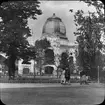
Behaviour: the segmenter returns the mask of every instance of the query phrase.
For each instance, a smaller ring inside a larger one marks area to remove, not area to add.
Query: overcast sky
[[[31,36],[29,39],[30,44],[33,44],[38,38],[39,40],[42,34],[42,32],[43,26],[46,20],[54,14],[52,13],[55,13],[57,17],[61,18],[64,24],[65,24],[66,30],[66,35],[71,43],[73,43],[75,40],[76,39],[73,33],[74,31],[75,33],[76,29],[73,19],[74,21],[74,14],[77,10],[81,10],[81,9],[86,13],[89,11],[87,10],[94,11],[94,8],[92,7],[88,7],[84,2],[74,1],[41,1],[40,8],[41,9],[43,14],[39,16],[37,16],[37,20],[29,20],[29,25],[33,32],[32,38]],[[69,12],[70,9],[73,9],[74,12],[72,13]]]

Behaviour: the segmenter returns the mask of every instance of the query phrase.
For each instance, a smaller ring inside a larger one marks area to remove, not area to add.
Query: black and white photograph
[[[104,104],[105,98],[105,33],[105,24],[104,3],[100,0],[52,0],[23,0],[17,1],[4,1],[0,3],[0,99],[2,104],[7,105],[95,105]]]

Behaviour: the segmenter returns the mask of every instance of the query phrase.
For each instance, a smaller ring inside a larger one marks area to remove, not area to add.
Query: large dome
[[[59,36],[60,38],[67,39],[66,34],[66,29],[64,24],[60,18],[58,16],[57,18],[54,12],[53,16],[48,18],[45,23],[43,27],[42,35],[45,34],[54,35],[52,34]]]

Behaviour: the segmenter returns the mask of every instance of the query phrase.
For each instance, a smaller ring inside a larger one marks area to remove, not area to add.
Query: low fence
[[[9,80],[8,78],[10,77],[6,76],[2,76],[4,77],[0,77],[0,83],[60,83],[60,78],[55,77],[51,76],[35,76],[35,78],[32,76],[27,76],[17,77],[13,80]],[[71,83],[79,83],[80,81],[80,79],[76,78],[72,78],[70,79]],[[100,81],[101,83],[105,83],[105,78],[101,78]],[[89,80],[89,82],[95,83],[98,81],[96,80]]]
[[[46,76],[37,76],[34,78],[30,76],[31,77],[27,76],[29,77],[20,77],[16,78],[13,80],[9,80],[7,76],[5,77],[0,78],[0,83],[60,83],[61,79],[60,81],[60,78],[48,76],[44,77]],[[72,84],[73,83],[75,83],[79,82],[79,80],[71,79]]]

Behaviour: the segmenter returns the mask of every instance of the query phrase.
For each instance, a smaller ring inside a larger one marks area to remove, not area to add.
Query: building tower
[[[62,52],[68,51],[69,52],[73,52],[74,54],[74,50],[72,50],[76,47],[75,46],[74,44],[71,45],[67,37],[66,36],[66,28],[61,18],[57,17],[55,14],[55,13],[52,14],[54,15],[48,18],[47,19],[44,25],[42,30],[42,34],[41,39],[42,39],[46,38],[49,42],[50,40],[52,51],[53,49],[55,60],[55,64],[53,64],[57,67],[59,64],[59,56],[60,56]]]

